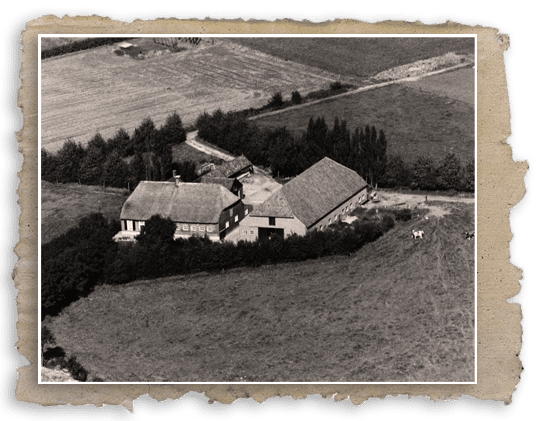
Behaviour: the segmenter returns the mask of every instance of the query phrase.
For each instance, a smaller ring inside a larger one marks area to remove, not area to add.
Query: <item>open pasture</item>
[[[159,382],[326,381],[343,382],[400,381],[415,382],[470,382],[474,380],[474,243],[463,238],[463,230],[473,230],[474,204],[432,202],[433,206],[444,207],[446,216],[424,218],[424,211],[413,210],[413,220],[398,223],[394,229],[351,256],[331,257],[299,263],[227,271],[217,274],[144,281],[122,286],[100,286],[92,294],[74,303],[51,321],[50,327],[59,345],[93,375],[109,382]],[[424,240],[411,240],[411,229],[425,230]]]
[[[278,127],[286,126],[297,134],[306,130],[310,118],[324,117],[327,124],[331,129],[335,117],[346,120],[351,131],[357,127],[362,128],[374,125],[377,130],[383,130],[388,141],[387,154],[400,154],[406,161],[414,161],[418,155],[430,155],[436,159],[444,156],[452,150],[463,163],[470,161],[474,155],[474,132],[475,126],[474,107],[470,104],[400,84],[396,84],[343,97],[328,100],[321,103],[289,110],[284,113],[258,118],[255,123],[261,127],[266,126]]]
[[[100,212],[108,219],[119,220],[121,209],[129,194],[127,190],[115,188],[104,188],[97,186],[90,186],[74,184],[54,184],[42,180],[41,193],[41,227],[42,231],[41,242],[45,243],[66,232],[71,228],[77,226],[80,219],[94,212]]]
[[[347,38],[331,37],[295,37],[293,38],[233,38],[233,42],[250,47],[279,58],[319,68],[334,73],[350,77],[355,81],[374,76],[378,73],[391,68],[421,60],[443,55],[449,52],[460,54],[474,53],[474,38],[375,38],[351,37]]]
[[[206,44],[173,54],[156,55],[140,60],[114,54],[114,46],[106,46],[49,59],[42,61],[41,75],[42,133],[42,146],[51,151],[57,151],[69,137],[78,142],[86,144],[97,131],[106,139],[112,136],[121,126],[130,133],[147,117],[151,117],[157,126],[163,124],[167,116],[177,111],[185,125],[192,123],[200,113],[220,108],[226,111],[263,106],[275,92],[282,91],[286,97],[295,90],[305,93],[327,87],[337,76],[314,68],[283,60],[225,41],[217,41],[214,45]]]

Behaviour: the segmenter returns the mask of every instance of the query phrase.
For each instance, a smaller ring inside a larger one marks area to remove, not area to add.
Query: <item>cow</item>
[[[422,230],[412,230],[412,238],[415,239],[419,239],[417,238],[423,239],[424,231]]]
[[[469,232],[465,231],[464,234],[466,239],[468,240],[472,240],[475,236],[475,232]]]

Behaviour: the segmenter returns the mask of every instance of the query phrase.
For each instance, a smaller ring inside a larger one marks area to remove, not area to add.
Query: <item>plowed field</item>
[[[192,123],[200,113],[220,108],[227,110],[242,109],[264,105],[274,92],[281,91],[286,98],[296,89],[302,94],[326,87],[339,76],[312,67],[280,59],[225,41],[218,41],[213,45],[206,45],[176,53],[163,54],[140,60],[114,54],[112,45],[44,60],[42,64],[41,96],[42,112],[42,146],[51,151],[58,150],[69,136],[77,142],[87,143],[98,130],[105,138],[112,136],[121,126],[131,133],[145,117],[150,117],[158,127],[175,110],[186,124]]]

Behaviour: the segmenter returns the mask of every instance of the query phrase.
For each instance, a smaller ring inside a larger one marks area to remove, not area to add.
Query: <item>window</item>
[[[182,227],[182,230],[185,231],[189,231],[189,226],[188,224],[184,224]]]
[[[127,222],[127,230],[129,231],[133,231],[133,222],[134,221],[130,220],[125,221]]]
[[[275,226],[276,224],[275,217],[269,217],[269,225],[271,226]]]
[[[207,232],[213,232],[213,226],[207,226],[206,229]]]
[[[228,228],[229,226],[229,222],[226,222],[225,224],[225,228]]]
[[[246,235],[248,234],[248,230],[243,230],[243,234]]]
[[[205,226],[204,225],[200,225],[199,227],[199,231],[202,232],[206,231],[205,230]]]
[[[234,221],[237,222],[238,222],[238,216],[237,214],[234,218]]]
[[[250,230],[250,235],[254,235],[254,230]]]
[[[192,232],[196,232],[197,230],[197,226],[195,225],[191,225],[191,230]]]
[[[245,212],[245,213],[243,214],[248,215],[248,210],[246,207]]]
[[[231,218],[233,215],[233,209],[230,209],[229,214]]]
[[[145,221],[140,221],[139,224],[141,226],[145,226]]]

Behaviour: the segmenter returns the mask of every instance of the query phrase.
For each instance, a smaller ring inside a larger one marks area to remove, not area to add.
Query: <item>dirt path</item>
[[[472,65],[469,63],[463,63],[450,67],[414,76],[393,80],[359,88],[345,93],[317,100],[294,106],[291,106],[284,109],[257,115],[248,119],[251,120],[255,120],[270,116],[281,114],[293,110],[307,107],[324,102],[347,96],[354,95],[358,93],[393,85],[408,82],[415,82],[423,78],[436,75],[466,67]]]
[[[191,146],[207,154],[212,155],[227,161],[230,161],[234,159],[234,156],[222,152],[203,144],[196,140],[198,131],[194,131],[187,133],[186,143]]]
[[[429,212],[427,216],[441,217],[450,213],[450,210],[445,207],[438,205],[432,203],[435,202],[454,202],[467,203],[471,204],[475,203],[475,198],[458,197],[450,196],[436,196],[413,194],[409,194],[397,192],[378,192],[377,196],[381,200],[377,202],[368,201],[363,207],[369,208],[378,207],[395,206],[402,205],[403,207],[414,208],[427,208]]]

